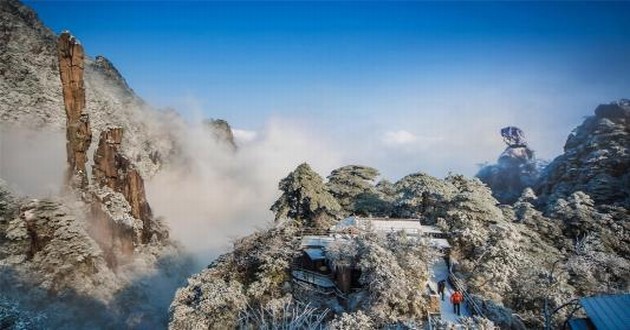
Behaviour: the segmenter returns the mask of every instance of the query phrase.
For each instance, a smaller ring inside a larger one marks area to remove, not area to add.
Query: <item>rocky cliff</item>
[[[219,143],[225,144],[229,147],[234,151],[236,151],[237,147],[233,133],[232,129],[227,121],[220,119],[211,119],[209,120],[205,120],[204,123],[211,133],[213,138]]]
[[[85,107],[84,66],[84,52],[83,48],[76,38],[72,37],[67,31],[60,35],[58,42],[58,54],[59,70],[62,86],[64,105],[66,116],[66,144],[68,165],[67,182],[72,188],[82,189],[86,188],[88,184],[88,180],[86,168],[87,158],[87,154],[92,138],[88,115],[84,113]]]
[[[110,128],[101,132],[98,146],[94,154],[93,181],[96,201],[108,208],[112,205],[111,199],[118,194],[123,197],[122,203],[128,205],[128,216],[133,219],[132,223],[138,222],[137,225],[130,226],[133,244],[145,244],[151,241],[162,241],[168,237],[168,233],[162,225],[155,220],[146,196],[143,179],[132,162],[120,152],[123,133],[122,128]],[[110,215],[109,219],[115,223],[120,223],[115,216]]]
[[[174,148],[174,140],[168,129],[162,130],[169,122],[160,119],[161,113],[151,110],[133,92],[110,62],[102,57],[92,60],[86,57],[78,40],[65,32],[57,38],[39,22],[36,15],[17,1],[9,0],[0,2],[1,45],[0,124],[8,124],[17,129],[25,127],[53,130],[65,129],[68,173],[66,194],[55,195],[40,199],[16,196],[0,182],[0,328],[19,327],[23,323],[20,315],[40,316],[47,321],[39,324],[28,323],[27,328],[67,327],[69,323],[75,328],[150,328],[163,327],[166,320],[166,307],[171,297],[159,297],[147,287],[157,282],[167,292],[171,292],[189,268],[188,261],[169,239],[168,231],[160,219],[154,217],[146,197],[143,176],[155,173]],[[101,135],[97,148],[91,148],[92,134]],[[93,153],[94,159],[90,184],[88,163]]]
[[[552,201],[570,196],[573,192],[580,191],[586,193],[598,204],[618,205],[630,209],[630,100],[624,99],[608,104],[602,104],[595,109],[595,115],[589,117],[569,135],[564,148],[564,153],[553,160],[545,170],[537,185],[536,191],[545,200]]]
[[[39,129],[65,130],[64,99],[59,77],[60,71],[58,60],[57,38],[53,32],[43,25],[34,11],[15,0],[2,0],[0,4],[0,123],[15,126],[23,126]],[[152,176],[176,149],[176,143],[170,128],[174,121],[172,117],[167,120],[162,120],[166,114],[152,109],[131,90],[113,64],[101,55],[93,59],[86,55],[83,66],[85,94],[85,113],[89,116],[92,133],[97,136],[106,128],[112,125],[122,127],[125,131],[123,153],[135,161],[141,174],[146,177]]]

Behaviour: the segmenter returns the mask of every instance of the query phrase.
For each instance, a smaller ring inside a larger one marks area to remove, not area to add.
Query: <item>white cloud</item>
[[[208,260],[230,249],[232,240],[250,233],[272,221],[273,215],[269,208],[281,193],[278,188],[278,182],[302,162],[307,162],[319,173],[325,174],[343,163],[335,146],[300,122],[271,118],[259,132],[253,132],[256,138],[249,143],[240,145],[236,153],[207,137],[207,133],[200,123],[193,124],[176,131],[181,150],[181,163],[173,163],[146,182],[148,199],[156,216],[164,216],[171,230],[171,236],[192,252],[199,255],[202,260]]]
[[[258,134],[256,131],[245,130],[239,129],[232,129],[232,130],[234,137],[237,141],[237,142],[244,143],[252,142],[253,141],[257,138]]]
[[[385,144],[392,145],[404,145],[413,143],[417,141],[418,137],[412,133],[408,131],[404,130],[399,130],[397,131],[389,131],[385,133],[382,139]]]

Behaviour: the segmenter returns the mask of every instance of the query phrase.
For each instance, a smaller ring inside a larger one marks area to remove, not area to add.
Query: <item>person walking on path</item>
[[[460,313],[460,304],[461,304],[463,300],[463,296],[461,292],[457,290],[451,295],[450,299],[453,304],[454,310],[454,314],[455,312],[458,316],[462,315]]]
[[[445,292],[446,282],[445,280],[440,280],[437,285],[438,287],[438,293],[440,294],[442,302],[443,301],[444,301]]]

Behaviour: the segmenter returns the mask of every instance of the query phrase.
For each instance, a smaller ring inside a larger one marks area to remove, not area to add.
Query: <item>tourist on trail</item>
[[[460,304],[461,304],[463,300],[463,296],[461,292],[457,290],[451,295],[450,299],[453,304],[454,310],[454,314],[455,312],[458,316],[461,315],[460,312]]]
[[[440,280],[437,285],[438,287],[438,292],[440,295],[443,302],[444,300],[445,293],[446,281],[444,280]]]

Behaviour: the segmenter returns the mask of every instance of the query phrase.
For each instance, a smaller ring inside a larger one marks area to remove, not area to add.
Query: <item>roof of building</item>
[[[450,248],[450,244],[448,243],[447,239],[437,238],[430,238],[429,241],[430,244],[434,247],[440,250],[442,250]]]
[[[308,236],[304,236],[301,241],[301,247],[321,247],[325,248],[333,242],[338,241],[343,241],[347,239],[340,237],[331,236],[317,235],[310,235]]]
[[[377,232],[396,232],[403,231],[408,234],[411,235],[444,234],[441,230],[435,226],[421,224],[420,219],[394,218],[364,218],[352,216],[341,221],[332,228],[334,230],[342,230],[353,227],[363,230],[371,229]]]
[[[591,321],[597,329],[618,330],[627,330],[630,323],[630,294],[622,294],[620,295],[614,295],[587,297],[581,298],[580,303]]]
[[[325,258],[324,252],[322,249],[316,248],[308,248],[303,251],[308,255],[308,257],[312,260],[324,260]]]

